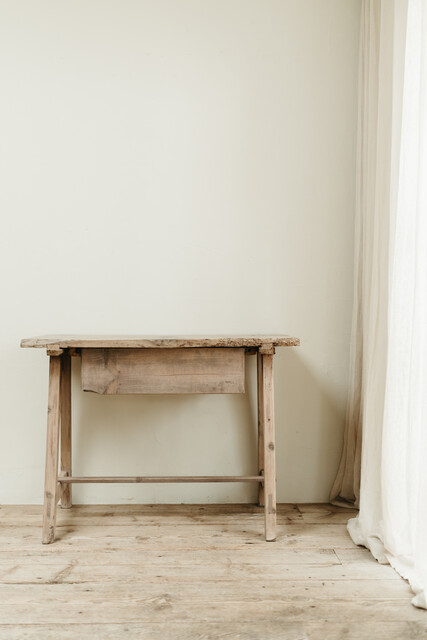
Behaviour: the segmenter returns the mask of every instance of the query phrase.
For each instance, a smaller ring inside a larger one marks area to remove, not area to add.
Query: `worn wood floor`
[[[10,640],[29,638],[87,640],[109,639],[192,640],[224,639],[231,640],[365,640],[410,640],[427,637],[427,612],[412,607],[410,587],[389,567],[376,564],[366,549],[355,547],[347,533],[345,523],[353,513],[326,505],[280,505],[278,512],[278,540],[274,544],[263,541],[263,512],[253,505],[167,506],[120,505],[116,506],[76,506],[69,510],[58,510],[58,536],[54,545],[41,546],[41,506],[5,506],[0,508],[0,638]]]

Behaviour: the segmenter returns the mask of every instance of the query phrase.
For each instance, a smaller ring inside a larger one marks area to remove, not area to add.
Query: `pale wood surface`
[[[410,587],[390,567],[377,564],[366,549],[356,547],[347,534],[345,523],[356,512],[327,505],[277,505],[277,542],[273,545],[263,542],[263,510],[253,505],[139,505],[87,506],[58,511],[57,543],[42,547],[39,542],[40,506],[0,506],[0,639],[11,640],[26,638],[53,640],[125,640],[326,640],[420,640],[427,637],[427,612],[412,608]]]
[[[235,393],[245,393],[245,353],[243,348],[193,348],[173,349],[83,348],[81,353],[82,361],[81,371],[82,389],[101,394],[157,394],[210,393],[218,394]]]
[[[62,478],[61,482],[65,484],[80,483],[195,483],[244,482],[263,482],[262,476],[217,476],[110,476],[89,476]]]
[[[276,540],[276,482],[275,459],[275,436],[274,413],[274,393],[273,370],[273,355],[262,354],[262,389],[263,427],[264,465],[264,500],[265,522],[265,534],[267,542]]]
[[[60,450],[60,458],[61,476],[64,475],[70,476],[72,471],[71,434],[71,358],[68,353],[64,353],[61,357],[61,427]],[[70,508],[72,503],[72,489],[71,485],[63,485],[61,496],[61,508]]]
[[[262,369],[263,355],[258,352],[257,357],[257,400],[258,422],[258,470],[259,474],[263,474],[264,468],[264,418],[263,395],[263,371]],[[258,502],[259,506],[264,506],[264,488],[263,484],[260,484],[258,492]]]
[[[61,499],[62,501],[62,497],[66,488],[67,488],[67,485],[61,484],[58,480],[56,488],[55,501],[56,506]]]
[[[53,542],[55,534],[56,497],[61,496],[62,506],[71,507],[71,492],[57,489],[60,404],[63,406],[61,425],[61,469],[67,475],[71,474],[71,409],[70,356],[80,352],[82,361],[81,374],[83,390],[104,394],[155,393],[243,393],[245,377],[244,350],[261,355],[262,369],[262,391],[257,398],[262,400],[259,444],[264,444],[263,462],[264,490],[260,497],[261,504],[265,494],[265,536],[268,541],[275,541],[276,504],[275,471],[274,407],[272,365],[275,347],[298,345],[300,340],[286,336],[258,335],[254,336],[162,336],[44,336],[22,340],[21,347],[46,347],[51,361],[50,386],[54,386],[53,363],[61,363],[57,376],[63,378],[56,408],[49,407],[50,416],[48,422],[45,486],[45,502],[42,539],[44,543]],[[113,478],[79,478],[79,482],[114,482]],[[154,482],[153,478],[121,478],[120,482]],[[222,478],[201,481],[227,481]],[[173,477],[159,481],[174,481]],[[178,480],[191,482],[196,479]],[[234,478],[230,481],[243,481]]]
[[[60,404],[61,356],[50,356],[49,373],[48,410],[47,426],[45,472],[44,498],[42,542],[46,544],[53,542],[55,533],[57,494],[58,466],[60,422]]]
[[[162,348],[215,347],[245,347],[276,346],[298,346],[300,342],[299,338],[292,337],[285,335],[257,335],[235,336],[154,336],[132,335],[47,335],[23,339],[20,347],[29,347],[54,349],[75,348],[115,348]]]

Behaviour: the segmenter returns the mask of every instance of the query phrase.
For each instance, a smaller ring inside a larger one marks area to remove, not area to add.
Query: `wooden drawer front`
[[[81,377],[83,390],[103,394],[162,394],[185,393],[245,393],[245,365],[243,348],[189,348],[177,349],[171,348],[159,349],[155,348],[139,349],[113,348],[109,349],[95,348],[81,349],[82,362]]]

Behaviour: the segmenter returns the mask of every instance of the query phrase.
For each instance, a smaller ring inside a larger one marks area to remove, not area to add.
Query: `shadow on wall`
[[[337,471],[342,448],[342,442],[345,419],[347,384],[347,368],[343,365],[326,368],[322,371],[318,371],[305,360],[305,347],[294,349],[284,349],[275,357],[275,393],[277,456],[277,483],[278,502],[324,502],[329,500],[329,493]]]
[[[249,475],[257,472],[256,357],[249,355],[246,359],[246,393],[239,395],[149,395],[105,396],[81,392],[78,358],[73,363],[73,475]],[[275,390],[277,457],[277,495],[280,502],[326,501],[337,469],[341,450],[345,407],[338,389],[334,389],[334,377],[321,372],[317,376],[305,361],[303,349],[277,349],[275,360]],[[105,503],[138,502],[144,503],[175,502],[256,502],[257,489],[255,484],[140,484],[74,485],[74,502]]]

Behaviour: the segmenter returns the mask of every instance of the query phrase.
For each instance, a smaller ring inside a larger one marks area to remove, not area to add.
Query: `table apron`
[[[82,366],[81,371],[82,389],[100,394],[160,394],[205,393],[212,394],[245,393],[245,348],[186,348],[168,349],[162,348],[138,349],[116,348],[86,348],[81,350]]]

